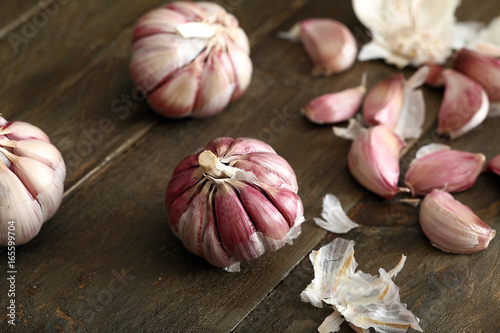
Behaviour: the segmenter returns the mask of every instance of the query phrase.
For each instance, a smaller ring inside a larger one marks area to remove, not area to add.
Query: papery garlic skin
[[[419,221],[424,232],[434,246],[446,252],[458,254],[465,254],[474,253],[488,247],[489,243],[495,236],[496,232],[479,218],[471,209],[453,198],[452,195],[447,192],[435,189],[427,195],[421,203]]]
[[[497,155],[489,161],[485,170],[487,172],[493,172],[497,174],[498,175],[500,175],[500,155]]]
[[[393,197],[399,192],[408,190],[397,186],[400,171],[399,166],[399,159],[401,151],[405,145],[399,136],[389,129],[383,126],[376,126],[361,131],[352,144],[348,156],[348,166],[351,173],[358,182],[366,188],[384,198],[389,199]]]
[[[445,85],[445,91],[438,115],[438,124],[437,133],[446,135],[453,139],[460,137],[473,129],[483,122],[488,115],[489,107],[489,102],[487,94],[481,85],[472,79],[452,69],[444,69],[443,74]]]
[[[342,23],[333,19],[315,18],[311,18],[298,23],[288,32],[280,33],[280,37],[293,41],[299,40],[303,45],[307,53],[314,64],[312,71],[312,76],[330,76],[334,74],[342,72],[350,68],[355,62],[358,49],[354,37],[349,29]]]
[[[25,244],[37,235],[43,223],[50,219],[56,212],[61,203],[64,189],[64,183],[66,172],[64,161],[59,151],[51,144],[49,139],[43,131],[31,124],[19,121],[8,122],[0,116],[0,245],[7,246],[9,233],[9,222],[13,221],[15,226],[15,246]]]
[[[249,41],[244,31],[239,27],[237,19],[217,4],[209,2],[196,2],[181,1],[170,3],[161,8],[150,11],[138,20],[134,28],[130,70],[133,81],[146,93],[148,102],[155,111],[164,116],[171,118],[195,117],[200,118],[212,116],[223,110],[229,103],[241,97],[250,84],[253,67],[249,55]]]
[[[400,68],[410,65],[417,67],[427,63],[442,64],[451,53],[454,36],[455,11],[460,2],[459,0],[444,0],[440,1],[428,0],[414,0],[404,1],[384,0],[380,1],[364,0],[353,0],[354,12],[363,25],[369,29],[373,37],[372,41],[362,47],[358,56],[359,61],[382,58],[389,64],[393,64]]]
[[[455,54],[453,62],[453,68],[457,71],[469,77],[480,84],[484,89],[490,101],[494,103],[500,102],[500,59],[499,59],[482,54],[479,52],[463,48],[457,51]]]
[[[211,140],[207,146],[198,153],[187,157],[177,166],[167,187],[165,201],[169,216],[169,224],[172,231],[182,242],[189,251],[204,258],[214,266],[225,267],[230,271],[238,271],[240,262],[253,260],[265,253],[275,251],[300,234],[300,225],[304,220],[302,203],[297,194],[298,188],[294,171],[286,161],[276,153],[272,147],[259,140],[248,138],[233,139],[225,137]]]
[[[342,91],[323,95],[310,101],[301,111],[311,122],[319,124],[331,124],[344,121],[354,116],[362,104],[363,98],[366,92],[366,74],[364,72],[360,86],[343,90]]]
[[[330,244],[324,246],[317,251],[312,251],[309,257],[314,268],[314,278],[301,295],[301,301],[310,303],[316,307],[323,308],[323,303],[333,306],[334,312],[324,320],[317,331],[327,333],[336,332],[340,329],[340,325],[344,320],[350,323],[357,332],[368,332],[370,327],[375,328],[376,332],[406,332],[409,327],[422,332],[418,318],[413,315],[400,300],[399,289],[392,280],[402,269],[407,258],[403,255],[396,266],[388,272],[380,267],[379,272],[380,276],[374,276],[365,273],[360,270],[356,271],[357,263],[354,257],[354,242],[339,238],[335,238]]]
[[[440,189],[451,193],[463,191],[472,187],[475,183],[482,169],[485,162],[485,156],[479,153],[475,154],[468,152],[456,150],[452,150],[447,146],[442,146],[441,149],[416,158],[411,164],[405,176],[405,183],[410,189],[414,196],[425,195],[429,193],[434,189]],[[426,149],[426,145],[424,147],[420,149]]]

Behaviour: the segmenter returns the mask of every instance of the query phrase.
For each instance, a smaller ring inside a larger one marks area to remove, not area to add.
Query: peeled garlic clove
[[[413,196],[426,195],[434,189],[440,189],[451,193],[463,191],[471,187],[475,184],[477,178],[480,173],[485,162],[485,156],[482,154],[475,154],[463,151],[456,150],[452,150],[447,146],[441,146],[441,150],[433,151],[424,155],[417,153],[417,158],[411,163],[410,167],[405,176],[405,184],[409,187],[412,192]],[[420,150],[426,150],[429,146],[424,146]]]
[[[479,218],[472,210],[455,199],[447,192],[435,189],[425,197],[421,204],[420,213],[420,224],[424,232],[434,246],[446,252],[461,254],[473,253],[484,249],[488,247],[490,241],[495,237],[496,231],[492,229]]]
[[[485,171],[489,172],[493,172],[499,175],[500,175],[500,155],[497,155],[489,161],[485,170]]]
[[[250,83],[253,68],[249,55],[249,46],[248,39],[244,31],[238,27],[238,22],[234,16],[228,13],[216,3],[204,2],[190,2],[176,1],[168,4],[162,8],[153,10],[139,19],[134,27],[130,71],[133,81],[145,92],[149,104],[157,112],[165,117],[180,118],[191,116],[198,117],[208,117],[221,111],[232,101],[241,97]]]
[[[426,79],[425,83],[430,86],[438,88],[444,86],[444,78],[442,73],[444,69],[443,67],[438,65],[431,64],[426,66],[430,67],[429,68],[429,73]]]
[[[475,51],[463,48],[456,52],[453,61],[453,68],[457,71],[469,77],[481,85],[485,90],[490,102],[500,102],[500,59],[494,58]]]
[[[466,76],[456,71],[449,69],[444,69],[443,74],[445,82],[445,91],[438,115],[438,126],[437,133],[448,135],[452,139],[458,138],[479,125],[486,118],[489,108],[489,102],[485,90],[478,83]]]
[[[317,76],[321,75],[330,76],[333,74],[342,72],[350,68],[355,63],[357,52],[357,46],[354,37],[348,28],[343,23],[330,19],[313,18],[298,22],[289,32],[281,33],[280,37],[291,40],[300,40],[309,56],[314,64],[312,75]]]
[[[229,271],[238,271],[240,262],[254,259],[267,252],[276,251],[300,233],[300,224],[304,221],[302,204],[297,194],[297,182],[294,172],[285,160],[277,155],[270,146],[258,140],[249,138],[218,138],[213,140],[201,152],[185,158],[174,171],[166,191],[166,202],[171,230],[183,243],[189,251],[204,258],[213,265],[225,268]]]
[[[63,192],[63,184],[66,174],[65,164],[59,151],[51,144],[46,134],[38,128],[25,122],[8,122],[0,116],[0,245],[8,245],[9,222],[14,220],[16,238],[15,245],[21,245],[29,241],[37,235],[43,223],[52,217],[61,204]]]
[[[362,131],[352,144],[348,156],[348,166],[351,173],[358,182],[366,188],[384,198],[389,199],[393,197],[399,192],[407,190],[397,186],[400,171],[399,166],[399,156],[402,149],[405,145],[398,135],[389,129],[383,126],[376,126]]]
[[[400,74],[388,78],[378,83],[368,92],[363,105],[363,115],[366,122],[371,125],[383,125],[391,128],[395,126],[399,117],[403,105],[404,97],[404,78],[402,74]]]
[[[366,74],[364,72],[360,86],[352,88],[349,88],[339,92],[323,95],[314,99],[307,104],[301,111],[310,121],[319,124],[328,124],[340,122],[347,120],[353,116],[361,106],[363,98],[366,92]]]

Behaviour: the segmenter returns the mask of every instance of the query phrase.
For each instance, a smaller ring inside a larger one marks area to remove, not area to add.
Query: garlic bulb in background
[[[235,139],[224,137],[212,140],[199,153],[186,157],[175,169],[166,191],[166,206],[169,213],[169,225],[175,236],[179,238],[189,251],[204,258],[214,266],[225,267],[230,271],[239,271],[239,263],[255,259],[266,252],[276,251],[300,233],[300,225],[304,220],[302,203],[297,194],[298,187],[295,174],[289,164],[268,145],[261,141],[249,138],[241,138]]]
[[[15,233],[15,245],[21,245],[36,237],[43,223],[53,216],[61,204],[66,173],[64,161],[59,151],[51,144],[49,139],[43,131],[31,124],[19,121],[8,122],[0,116],[0,238],[0,245],[8,245],[9,231]]]
[[[303,45],[306,52],[314,64],[312,71],[312,76],[317,76],[321,75],[326,76],[342,72],[350,68],[355,62],[358,49],[355,38],[349,29],[342,23],[333,19],[311,18],[300,22],[293,26],[289,32],[280,32],[279,37],[295,42],[300,41]]]
[[[473,253],[484,249],[488,247],[489,243],[495,236],[496,232],[479,218],[471,209],[453,198],[452,195],[444,191],[435,189],[425,197],[421,204],[420,211],[420,224],[424,232],[434,246],[446,252],[461,254]]]
[[[252,72],[252,65],[249,55],[249,42],[245,33],[238,25],[238,20],[217,4],[209,2],[180,2],[170,3],[161,8],[155,9],[147,13],[136,23],[133,34],[132,56],[130,68],[133,81],[147,93],[148,102],[155,111],[164,116],[173,118],[194,117],[206,117],[214,115],[223,110],[229,103],[241,97],[250,83]]]

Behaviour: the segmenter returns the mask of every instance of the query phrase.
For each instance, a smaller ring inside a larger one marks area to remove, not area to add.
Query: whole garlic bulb
[[[133,81],[147,93],[148,102],[155,111],[164,116],[172,118],[182,118],[190,116],[199,118],[211,116],[220,112],[231,102],[241,97],[250,83],[252,72],[252,63],[249,57],[249,42],[245,33],[238,25],[237,19],[217,4],[209,2],[196,2],[181,1],[170,3],[161,8],[152,10],[139,19],[134,28],[130,70]]]
[[[297,194],[298,187],[295,174],[290,165],[267,144],[255,139],[222,137],[210,141],[207,146],[198,153],[185,158],[175,169],[166,191],[166,206],[169,213],[169,224],[171,229],[189,251],[204,258],[214,266],[225,267],[230,271],[238,271],[240,262],[253,260],[265,253],[277,250],[300,233],[300,225],[304,220],[302,203]]]
[[[63,158],[57,148],[51,144],[46,134],[38,128],[28,123],[19,121],[8,122],[0,116],[0,245],[8,245],[9,235],[15,234],[15,245],[21,245],[36,237],[43,223],[52,217],[60,206],[62,200],[66,170]]]

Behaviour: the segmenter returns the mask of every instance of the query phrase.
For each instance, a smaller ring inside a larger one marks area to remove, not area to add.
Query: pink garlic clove
[[[175,72],[166,83],[160,86],[148,95],[148,102],[156,111],[162,115],[174,118],[183,118],[191,114],[196,100],[200,84],[200,80],[203,69],[203,57],[199,56],[189,64]],[[170,98],[175,95],[177,98]]]
[[[181,14],[189,21],[202,21],[205,16],[203,9],[193,2],[187,1],[176,1],[166,4],[165,7],[167,9],[172,10]]]
[[[420,224],[424,232],[434,246],[446,252],[461,254],[473,253],[484,249],[488,247],[490,241],[495,237],[496,231],[492,229],[485,223],[468,207],[453,198],[451,194],[436,189],[426,195],[421,204],[420,211]]]
[[[319,124],[330,124],[344,121],[354,116],[360,107],[364,96],[366,92],[366,72],[363,75],[361,84],[357,87],[346,89],[342,91],[328,94],[318,97],[309,102],[301,111],[311,122]]]
[[[441,66],[433,64],[427,65],[429,68],[429,73],[426,79],[425,83],[430,86],[433,87],[438,88],[443,87],[445,82],[444,81],[443,73],[444,68]]]
[[[274,204],[258,189],[248,184],[242,183],[234,187],[237,189],[238,196],[246,212],[258,231],[265,239],[265,243],[268,247],[265,251],[275,251],[282,247],[287,239],[286,236],[290,228],[285,218]]]
[[[220,112],[230,101],[236,86],[235,81],[235,74],[229,58],[227,54],[220,50],[211,52],[202,75],[200,83],[200,87],[192,114],[193,117],[200,118],[208,117]]]
[[[216,218],[220,239],[225,247],[229,257],[234,257],[239,261],[248,261],[253,260],[264,254],[265,250],[264,246],[259,242],[253,242],[251,236],[255,234],[256,230],[246,211],[237,195],[232,188],[224,183],[217,185],[214,197]]]
[[[453,68],[457,71],[469,77],[481,85],[485,90],[490,102],[500,102],[500,59],[494,58],[475,51],[463,48],[456,52],[453,61]]]
[[[10,170],[6,167],[4,163],[0,162],[0,185],[2,200],[0,204],[0,244],[4,246],[8,246],[8,231],[9,221],[14,221],[15,233],[15,245],[18,246],[26,243],[38,234],[44,221],[42,210],[39,204],[26,189],[20,179]]]
[[[218,156],[225,156],[228,151],[229,148],[234,146],[234,144],[235,140],[233,138],[229,137],[221,137],[212,140],[208,143],[206,149],[211,150],[215,154]]]
[[[250,83],[253,70],[253,66],[247,52],[241,49],[232,42],[228,41],[227,46],[227,52],[234,70],[234,73],[236,82],[236,86],[233,94],[231,100],[232,101],[239,99],[246,91]]]
[[[192,62],[207,45],[207,41],[202,39],[179,39],[174,36],[176,35],[158,34],[142,38],[135,43],[130,66],[131,75],[134,82],[148,92],[154,89],[171,74],[178,69],[183,67]]]
[[[362,110],[365,121],[371,125],[383,125],[389,128],[393,128],[396,124],[400,115],[404,100],[404,78],[402,74],[400,74],[388,78],[375,85],[368,93],[365,99]]]
[[[186,18],[182,15],[174,11],[163,8],[158,8],[147,13],[139,19],[133,32],[132,40],[135,41],[144,37],[161,33],[165,33],[176,34],[176,27],[187,22]]]
[[[356,180],[366,188],[384,198],[389,199],[393,197],[399,192],[407,190],[398,187],[397,184],[400,172],[399,167],[399,156],[402,149],[405,145],[398,135],[389,129],[383,126],[377,126],[361,131],[352,144],[348,156],[348,166],[351,173]]]
[[[9,140],[13,140],[18,141],[31,139],[43,141],[50,143],[48,136],[39,128],[31,124],[25,122],[19,121],[15,121],[13,122],[8,122],[2,125],[0,129],[0,135],[6,136]]]
[[[297,225],[303,217],[304,213],[303,208],[300,197],[295,193],[285,188],[280,188],[269,186],[263,186],[263,189],[272,202],[278,209],[286,220],[290,228],[291,228]]]
[[[411,163],[410,167],[405,176],[405,183],[411,190],[413,196],[424,195],[428,194],[434,189],[440,189],[451,193],[463,191],[471,187],[475,184],[477,178],[480,173],[485,162],[485,156],[482,154],[475,154],[463,151],[453,150],[446,146],[442,146],[441,150],[434,151],[428,154],[418,157]],[[426,149],[427,145],[420,149]]]
[[[453,139],[457,138],[463,135],[479,125],[487,117],[489,106],[488,98],[483,88],[477,82],[458,72],[450,69],[444,69],[443,74],[445,82],[445,91],[438,115],[438,126],[437,133],[444,134]]]
[[[202,180],[203,175],[202,171],[198,168],[190,168],[179,172],[177,172],[177,176],[170,181],[167,188],[166,193],[165,202],[168,210],[172,204],[175,200],[189,189],[194,186]]]
[[[330,19],[315,18],[302,21],[298,23],[288,32],[280,34],[280,37],[291,40],[300,40],[314,65],[312,72],[313,77],[318,75],[330,76],[333,74],[342,72],[350,68],[355,62],[358,49],[354,37],[348,28],[340,22]]]
[[[275,150],[269,145],[263,141],[251,138],[241,137],[234,140],[233,144],[231,146],[228,150],[226,155],[230,156],[241,155],[246,155],[250,153],[262,152],[266,152],[276,154]]]
[[[497,155],[489,161],[486,167],[485,171],[488,172],[493,172],[497,174],[498,175],[500,175],[500,155]]]
[[[236,26],[228,26],[225,30],[225,34],[229,41],[233,43],[234,43],[235,46],[248,55],[250,52],[250,46],[248,38],[245,32],[240,27]]]

